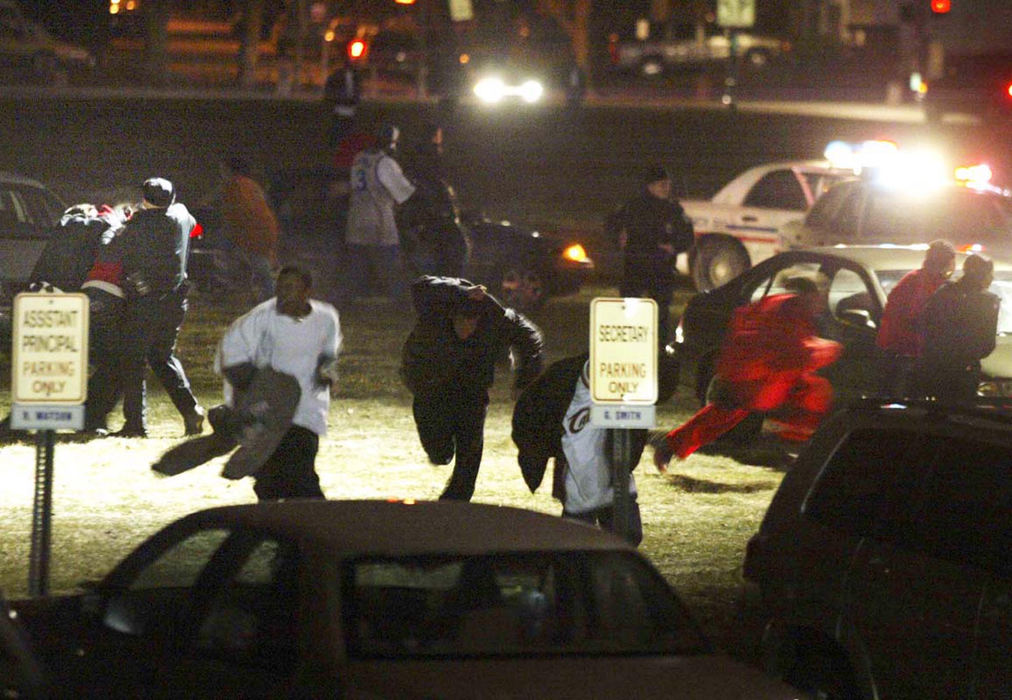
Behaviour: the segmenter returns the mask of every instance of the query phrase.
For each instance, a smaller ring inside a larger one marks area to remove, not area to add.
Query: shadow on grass
[[[695,478],[681,474],[668,474],[665,478],[671,486],[685,492],[692,493],[709,493],[713,494],[724,493],[754,493],[774,490],[778,484],[773,481],[736,484],[727,483]]]

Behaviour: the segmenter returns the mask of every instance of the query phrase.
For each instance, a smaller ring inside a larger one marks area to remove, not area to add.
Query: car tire
[[[750,267],[748,255],[739,243],[730,239],[711,238],[700,241],[692,260],[691,276],[698,291],[709,291],[729,281]]]
[[[515,263],[504,266],[503,271],[496,286],[496,295],[505,306],[523,312],[531,311],[541,307],[547,295],[547,284],[542,274],[536,270],[522,263]]]

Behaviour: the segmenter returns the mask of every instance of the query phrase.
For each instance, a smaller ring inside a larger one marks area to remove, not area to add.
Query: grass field
[[[256,501],[249,480],[234,482],[219,478],[221,459],[174,478],[157,477],[148,467],[182,436],[182,421],[156,383],[149,387],[149,438],[79,440],[61,434],[55,450],[51,587],[54,592],[72,590],[81,581],[100,577],[128,550],[174,518],[203,507]],[[775,468],[743,463],[727,457],[697,454],[660,475],[653,466],[648,449],[635,473],[646,534],[641,549],[683,596],[719,647],[735,647],[734,611],[745,544],[757,525],[783,474]],[[414,320],[410,308],[367,301],[341,315],[345,344],[341,360],[340,396],[332,403],[328,435],[322,442],[316,466],[328,498],[436,498],[451,469],[429,465],[415,435],[408,393],[397,377],[401,345]],[[0,586],[9,597],[26,594],[35,468],[35,443],[27,442],[0,447],[3,487],[0,491]],[[561,506],[551,498],[550,475],[534,495],[527,490],[516,462],[516,451],[509,436],[511,409],[508,373],[499,371],[486,428],[485,454],[474,500],[558,513]],[[220,382],[211,370],[214,350],[223,328],[241,311],[241,305],[198,297],[194,301],[179,341],[179,352],[201,403],[208,407],[220,402]],[[590,298],[615,294],[613,289],[593,285],[578,296],[552,300],[532,317],[545,331],[550,361],[586,350]],[[684,394],[658,408],[659,428],[671,428],[695,410],[692,400]],[[2,403],[9,404],[9,374],[4,370]]]

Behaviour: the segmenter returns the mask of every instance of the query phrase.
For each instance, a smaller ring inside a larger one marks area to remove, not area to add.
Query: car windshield
[[[352,658],[487,657],[516,656],[690,654],[706,653],[710,647],[683,606],[664,581],[631,552],[583,552],[517,553],[480,556],[407,557],[357,560],[346,564],[342,583],[343,615],[348,652]]]
[[[989,289],[993,293],[999,296],[1001,300],[997,329],[999,334],[1012,334],[1012,270],[999,270],[995,272],[994,279]],[[910,271],[902,269],[891,269],[887,270],[875,270],[875,274],[884,291],[888,295],[902,277]]]

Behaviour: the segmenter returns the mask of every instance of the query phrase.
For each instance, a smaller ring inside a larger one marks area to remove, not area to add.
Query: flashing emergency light
[[[521,85],[519,89],[520,96],[525,102],[532,103],[537,102],[541,97],[543,93],[543,86],[538,81],[532,80],[528,80]]]
[[[893,158],[884,161],[876,168],[876,181],[883,186],[906,191],[912,194],[924,194],[932,191],[951,181],[945,160],[939,153],[929,150],[915,150],[913,151],[897,151]]]
[[[951,11],[951,0],[931,0],[931,11],[936,14],[945,14]]]
[[[858,144],[854,144],[842,141],[834,141],[828,144],[824,152],[824,156],[833,168],[853,170],[856,175],[865,169],[882,167],[895,159],[899,149],[896,144],[890,141],[880,140],[869,140]]]
[[[993,177],[993,171],[988,165],[983,163],[970,166],[964,166],[955,169],[954,175],[956,180],[969,186],[974,187],[982,187],[987,185]]]
[[[355,39],[349,43],[347,51],[350,58],[354,59],[358,59],[364,56],[366,49],[366,43],[361,39]]]

